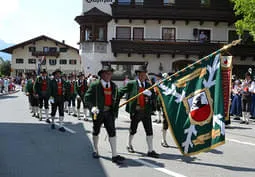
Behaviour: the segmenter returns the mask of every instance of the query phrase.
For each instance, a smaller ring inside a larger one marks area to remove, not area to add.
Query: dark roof
[[[35,38],[29,40],[15,45],[1,50],[0,51],[3,52],[7,53],[12,54],[13,50],[20,47],[23,47],[30,44],[40,40],[45,40],[45,39],[53,41],[57,44],[60,44],[65,46],[69,48],[71,48],[77,51],[78,53],[79,51],[78,49],[64,43],[56,40],[45,35],[40,35],[42,36],[39,36]]]
[[[102,11],[95,7],[89,10],[90,11],[85,12],[81,15],[76,17],[75,20],[77,22],[80,24],[82,24],[84,22],[96,22],[103,21],[107,22],[111,20],[112,19],[111,15],[108,14]]]

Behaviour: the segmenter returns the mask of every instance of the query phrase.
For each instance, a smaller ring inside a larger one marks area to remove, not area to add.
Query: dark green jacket
[[[133,80],[129,82],[128,81],[127,85],[119,89],[119,96],[122,97],[126,92],[127,96],[127,100],[135,96],[139,93],[139,85],[137,80]],[[148,96],[148,103],[145,104],[145,111],[148,115],[149,114],[151,113],[153,108],[152,104],[155,94],[152,88],[151,90],[152,94],[149,98]],[[135,99],[126,104],[126,111],[131,114],[135,114],[138,96],[137,99]],[[149,88],[151,85],[150,83],[146,82],[145,83],[145,89]]]
[[[103,111],[104,107],[104,103],[105,101],[104,96],[104,92],[103,87],[100,80],[94,81],[96,82],[91,83],[84,97],[86,103],[92,107],[97,106],[101,113]],[[118,109],[120,100],[118,94],[118,89],[116,85],[116,84],[111,81],[112,95],[112,110],[116,118],[118,115]]]
[[[85,94],[88,89],[88,85],[86,80],[83,80],[81,84],[79,80],[77,80],[75,86],[77,94],[81,97],[84,97]],[[82,83],[84,86],[84,90],[82,90]]]
[[[41,92],[42,78],[41,76],[38,76],[35,82],[34,87],[35,94],[39,94],[37,95],[42,96]],[[47,90],[46,90],[48,98],[51,94],[51,80],[47,77],[46,76],[47,84]]]
[[[58,89],[58,87],[56,79],[52,79],[54,80],[51,80],[51,96],[55,98],[57,97]],[[67,88],[66,89],[67,85],[66,86],[65,82],[62,78],[61,80],[63,84],[63,86],[62,90],[63,92],[62,94],[64,97],[65,93],[65,92]]]
[[[72,96],[76,96],[77,95],[76,90],[76,86],[75,85],[77,84],[74,83],[74,93],[71,94],[71,81],[67,80],[66,82],[65,80],[64,86],[65,84],[64,88],[65,86],[65,95],[68,99],[69,98]]]
[[[33,94],[34,92],[34,88],[33,90],[34,84],[34,83],[32,79],[29,79],[26,84],[25,91],[26,92],[30,93],[28,94]]]

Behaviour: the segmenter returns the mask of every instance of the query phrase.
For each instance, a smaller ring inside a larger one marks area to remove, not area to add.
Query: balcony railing
[[[59,57],[60,53],[61,52],[55,51],[47,51],[49,52],[41,51],[34,51],[33,53],[32,51],[32,56],[37,56],[35,57],[44,56],[50,56]]]
[[[121,39],[115,39],[111,40],[112,53],[116,54],[121,53],[133,54],[131,53],[142,54],[171,54],[192,55],[205,56],[219,49],[229,42],[225,41],[218,41],[212,40],[201,43],[200,41],[196,40],[180,39],[170,40],[154,39],[150,39],[146,38],[141,40]],[[254,45],[238,45],[240,46],[233,47],[229,50],[232,55],[237,56],[255,56]]]
[[[221,7],[217,8],[207,7],[183,7],[181,8],[171,4],[167,5],[156,6],[134,5],[126,5],[128,4],[123,5],[114,3],[111,5],[112,9],[112,17],[115,19],[132,19],[155,20],[170,20],[201,21],[225,22],[232,24],[235,22],[236,18],[234,14],[233,9],[229,8],[220,9]]]

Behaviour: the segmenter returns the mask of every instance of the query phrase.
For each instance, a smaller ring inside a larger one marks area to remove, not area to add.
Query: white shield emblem
[[[212,115],[212,100],[210,96],[210,92],[206,89],[202,89],[204,90],[195,91],[197,92],[193,93],[186,98],[184,100],[184,104],[186,108],[187,113],[189,114],[190,120],[192,124],[196,124],[201,125],[201,126],[210,122]]]

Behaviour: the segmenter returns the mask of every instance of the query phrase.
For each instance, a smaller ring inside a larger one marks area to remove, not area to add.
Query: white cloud
[[[19,4],[19,0],[6,0],[3,2],[2,0],[0,7],[0,21],[4,19],[9,15],[13,13],[18,10]]]

